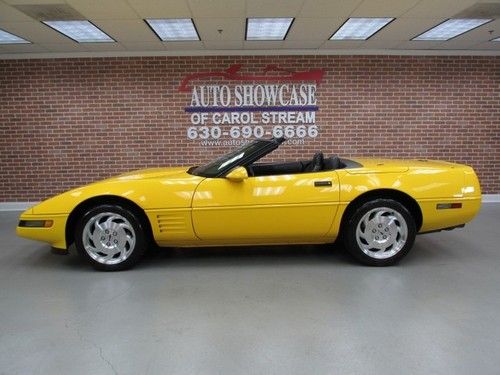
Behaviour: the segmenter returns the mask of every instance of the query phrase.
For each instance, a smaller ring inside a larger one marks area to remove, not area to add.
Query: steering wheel
[[[324,169],[324,156],[322,152],[317,152],[319,153],[314,154],[312,161],[312,171],[315,172],[320,171]]]

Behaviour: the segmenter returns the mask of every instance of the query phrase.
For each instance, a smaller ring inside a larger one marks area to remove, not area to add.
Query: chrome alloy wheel
[[[377,207],[367,212],[357,224],[356,233],[357,244],[363,252],[371,258],[380,259],[386,259],[392,257],[400,251],[404,246],[408,237],[408,227],[405,220],[401,214],[393,209],[385,207]]]
[[[120,263],[126,260],[132,253],[134,249],[136,241],[136,234],[130,222],[124,217],[118,214],[111,212],[102,212],[90,218],[83,229],[82,240],[85,250],[90,257],[99,263],[107,265],[112,265]]]

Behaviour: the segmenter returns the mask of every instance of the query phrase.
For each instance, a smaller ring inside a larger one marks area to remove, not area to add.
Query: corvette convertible
[[[475,216],[480,208],[481,196],[478,178],[471,167],[448,162],[425,160],[402,160],[326,157],[319,151],[309,160],[270,163],[258,161],[280,146],[284,138],[255,140],[213,161],[201,166],[148,169],[135,171],[71,190],[44,201],[21,214],[17,230],[19,236],[47,242],[56,249],[66,250],[73,242],[79,254],[97,269],[111,271],[129,268],[137,263],[149,246],[217,246],[332,243],[339,239],[356,259],[367,265],[382,266],[395,264],[411,250],[417,234],[461,227]]]

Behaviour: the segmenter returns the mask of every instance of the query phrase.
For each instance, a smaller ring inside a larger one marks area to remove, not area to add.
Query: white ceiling
[[[404,53],[421,52],[437,54],[458,53],[500,54],[500,42],[489,42],[492,38],[500,36],[500,18],[446,42],[432,42],[410,41],[414,37],[448,18],[452,18],[477,3],[495,3],[500,4],[499,0],[269,0],[0,0],[0,28],[31,41],[33,44],[9,45],[0,45],[0,57],[23,56],[57,56],[115,54],[171,54],[302,53],[321,54],[349,52],[354,53]],[[68,4],[112,37],[117,43],[90,43],[80,44],[67,38],[18,10],[13,6],[25,4],[53,4],[57,3]],[[202,41],[192,42],[161,42],[145,23],[143,18],[193,18]],[[327,40],[348,17],[396,17],[394,21],[367,41],[333,41]],[[264,17],[296,17],[285,41],[245,41],[245,18]]]

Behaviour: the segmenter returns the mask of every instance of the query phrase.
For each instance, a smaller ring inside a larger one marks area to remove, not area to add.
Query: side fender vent
[[[184,217],[180,215],[168,215],[162,214],[164,215],[157,215],[157,220],[159,231],[162,233],[174,233],[178,234],[187,233],[187,228],[186,221]]]

